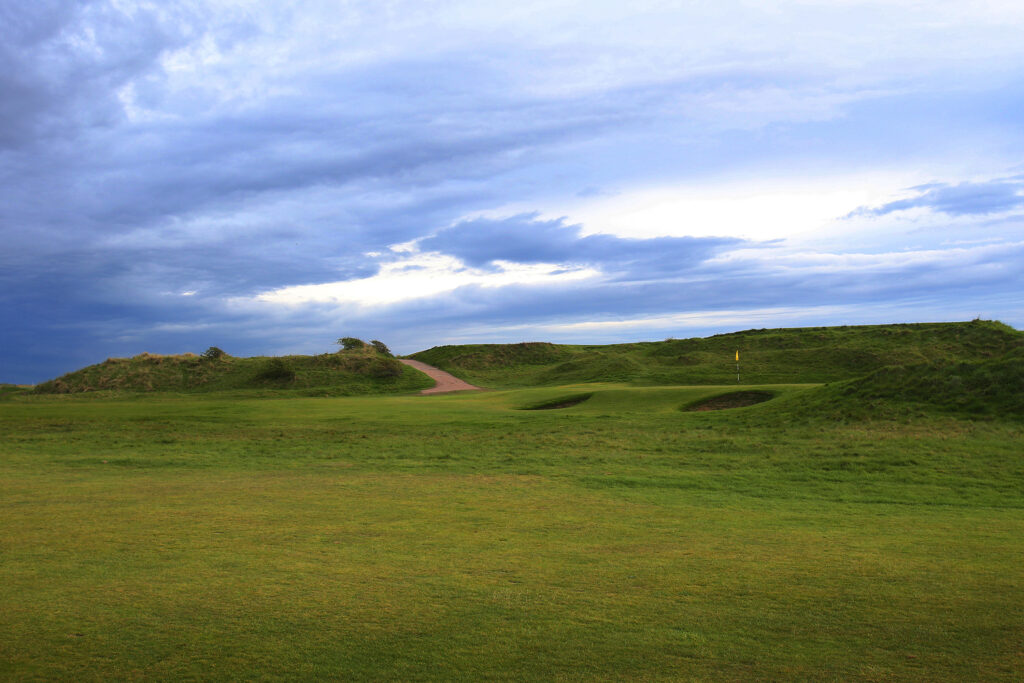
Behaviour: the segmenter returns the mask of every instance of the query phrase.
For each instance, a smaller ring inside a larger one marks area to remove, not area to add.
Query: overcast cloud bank
[[[771,326],[994,318],[1024,326],[1024,125],[1024,7],[1008,2],[723,3],[686,9],[663,3],[530,2],[501,10],[466,2],[408,3],[42,2],[0,1],[0,324],[0,381],[33,383],[113,355],[223,348],[234,354],[321,352],[342,334],[380,338],[400,352],[465,341],[627,341]]]

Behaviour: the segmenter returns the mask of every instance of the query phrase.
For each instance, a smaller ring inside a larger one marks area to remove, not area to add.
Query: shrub
[[[280,358],[271,358],[260,365],[255,378],[259,380],[281,382],[289,382],[295,380],[295,371],[290,367]]]
[[[219,359],[227,355],[223,350],[215,346],[211,346],[205,351],[201,355],[202,359],[207,359],[214,360]]]
[[[378,340],[372,340],[370,343],[376,350],[379,353],[383,355],[391,358],[393,354],[392,354],[387,346],[382,342]]]
[[[392,378],[401,376],[404,367],[396,360],[376,358],[370,367],[368,374],[373,377],[382,378]]]
[[[345,350],[350,350],[362,348],[366,346],[366,343],[357,338],[351,337],[343,337],[338,339],[336,343],[341,346]]]

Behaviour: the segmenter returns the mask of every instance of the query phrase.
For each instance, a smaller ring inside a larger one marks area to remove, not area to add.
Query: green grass
[[[892,410],[895,399],[841,391],[850,384],[755,386],[776,396],[763,404],[723,411],[686,413],[681,408],[736,386],[642,387],[607,382],[432,397],[374,396],[348,398],[254,397],[265,392],[55,396],[10,394],[0,404],[0,676],[13,680],[339,679],[344,680],[721,680],[1014,681],[1024,677],[1024,568],[1024,419],[998,410],[976,420],[969,411],[917,400],[909,410]],[[521,408],[592,392],[587,401],[556,411]],[[875,402],[878,412],[837,408]]]
[[[0,383],[0,399],[7,396],[22,394],[26,393],[33,387],[6,383]]]
[[[1001,323],[976,320],[969,322],[752,330],[704,338],[596,346],[562,345],[543,343],[462,345],[437,347],[414,354],[410,357],[440,367],[472,383],[494,388],[556,385],[579,382],[614,381],[645,385],[728,384],[736,381],[735,351],[740,351],[741,380],[746,384],[792,383],[818,383],[857,378],[886,366],[931,363],[976,362],[996,358],[1022,346],[1024,335]]]
[[[904,367],[900,366],[883,368],[866,377],[851,381],[836,389],[846,400],[860,405],[881,399],[904,407],[917,405],[934,407],[952,413],[964,413],[978,416],[989,415],[1013,415],[1024,418],[1024,347],[1000,358],[976,363],[952,362],[921,364]]]
[[[410,392],[433,386],[432,380],[391,358],[377,353],[371,347],[313,356],[297,356],[240,358],[225,356],[217,359],[205,358],[190,354],[166,356],[144,353],[131,358],[112,358],[35,386],[35,393],[62,394],[93,392],[121,393],[126,392],[171,392],[194,393],[259,390],[265,395],[343,396]]]
[[[191,356],[140,356],[91,366],[34,389],[0,385],[0,676],[13,680],[341,679],[346,680],[755,680],[1016,681],[1024,677],[1024,414],[1021,334],[999,323],[974,323],[751,331],[702,339],[593,347],[538,344],[441,347],[415,356],[499,391],[430,397],[408,395],[431,381],[369,350],[309,357],[204,360]],[[733,405],[735,348],[741,350],[746,391],[772,397],[763,403],[720,411],[686,412],[701,404]]]

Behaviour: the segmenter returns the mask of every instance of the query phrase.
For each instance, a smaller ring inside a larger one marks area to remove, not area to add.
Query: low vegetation
[[[146,353],[130,358],[112,358],[41,384],[34,389],[36,393],[129,392],[201,392],[258,390],[264,392],[287,392],[299,395],[354,395],[410,392],[432,386],[431,380],[371,346],[363,346],[330,354],[299,356],[238,358],[208,351],[202,355],[158,355]]]
[[[982,361],[997,358],[1022,345],[1022,333],[998,322],[979,321],[970,322],[752,330],[703,338],[597,346],[559,345],[545,343],[489,344],[436,347],[410,357],[434,365],[474,384],[487,387],[537,386],[602,381],[628,382],[637,385],[736,384],[735,352],[739,349],[742,384],[799,383],[821,383],[856,378],[886,366]]]
[[[832,393],[842,396],[846,401],[863,403],[883,400],[895,405],[933,407],[947,412],[968,414],[974,416],[1024,416],[1024,348],[1020,348],[999,358],[980,362],[944,362],[888,367],[876,371],[865,377],[850,381],[833,389]]]

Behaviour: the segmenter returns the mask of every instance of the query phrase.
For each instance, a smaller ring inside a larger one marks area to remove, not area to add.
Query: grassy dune
[[[417,353],[410,357],[437,366],[479,386],[500,387],[554,385],[577,382],[620,381],[643,385],[696,384],[724,384],[736,382],[735,351],[741,351],[741,379],[745,384],[830,382],[858,377],[886,366],[939,362],[952,363],[980,361],[998,357],[1022,345],[1022,333],[998,322],[974,321],[962,323],[942,323],[752,330],[703,338],[597,346],[559,345],[544,343],[462,345],[437,347]]]
[[[0,409],[0,680],[152,680],[628,680],[1017,681],[1024,677],[1024,458],[1024,417],[1018,409],[1021,358],[1013,349],[987,360],[909,365],[827,384],[768,384],[744,388],[773,398],[747,407],[696,413],[685,409],[736,390],[735,385],[653,386],[598,382],[439,396],[305,397],[258,388],[182,393],[2,394]]]
[[[93,392],[181,392],[190,393],[238,391],[251,393],[256,390],[269,395],[283,393],[306,395],[357,395],[408,392],[432,386],[433,382],[419,373],[368,347],[312,356],[297,356],[239,358],[235,357],[205,358],[194,354],[172,355],[141,354],[131,358],[112,358],[36,386],[36,393],[63,394]]]

